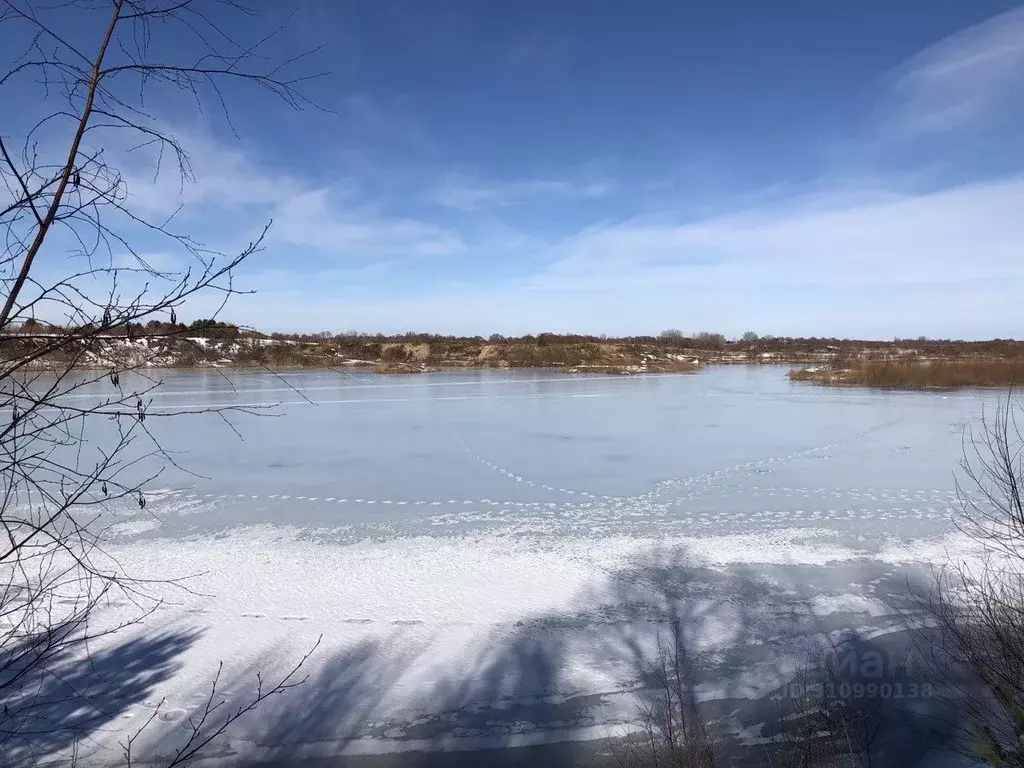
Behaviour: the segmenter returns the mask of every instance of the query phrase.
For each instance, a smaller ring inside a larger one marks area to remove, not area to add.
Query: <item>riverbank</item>
[[[814,383],[896,387],[957,386],[1006,386],[1008,373],[1024,355],[1023,342],[999,340],[979,342],[917,340],[885,342],[810,338],[758,338],[727,342],[722,336],[601,338],[592,336],[543,334],[519,337],[447,337],[422,334],[395,336],[369,335],[269,336],[248,331],[210,329],[202,336],[191,330],[144,335],[92,333],[70,339],[55,332],[0,336],[0,360],[32,360],[32,368],[140,369],[263,368],[268,370],[358,368],[384,374],[409,374],[465,369],[551,368],[570,373],[626,374],[695,372],[708,365],[745,365],[784,364],[803,366],[791,378]]]

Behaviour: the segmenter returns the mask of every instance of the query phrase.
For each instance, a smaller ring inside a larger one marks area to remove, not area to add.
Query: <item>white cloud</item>
[[[735,335],[750,327],[770,333],[888,338],[921,334],[972,338],[1019,335],[1024,323],[1024,261],[1019,258],[1019,243],[1024,241],[1024,177],[995,183],[966,186],[925,194],[822,194],[780,207],[759,206],[737,214],[688,223],[636,220],[590,227],[543,251],[547,263],[528,276],[453,289],[435,280],[397,298],[371,281],[352,291],[294,290],[302,278],[295,275],[286,288],[274,277],[262,282],[266,290],[232,304],[231,316],[250,324],[302,329],[345,328],[387,332],[414,329],[448,333],[523,333],[543,330],[618,333],[652,333],[666,327],[713,328]],[[310,278],[311,286],[343,286],[339,275]]]
[[[605,197],[612,192],[612,184],[602,181],[574,181],[550,179],[523,180],[500,183],[488,183],[464,177],[450,176],[441,184],[432,190],[429,196],[432,201],[445,207],[466,211],[474,211],[489,207],[502,207],[553,199],[595,199]]]
[[[950,36],[921,52],[903,67],[892,87],[893,95],[898,101],[895,112],[898,129],[906,136],[947,131],[991,118],[1010,103],[1019,105],[1024,93],[1024,9],[1019,8],[994,17]]]
[[[1020,257],[1020,243],[1024,241],[1024,177],[997,183],[970,185],[927,194],[909,195],[875,194],[874,200],[835,205],[845,198],[826,195],[810,197],[783,208],[755,209],[734,215],[679,225],[634,221],[592,228],[568,239],[558,250],[558,258],[534,283],[544,290],[596,289],[618,285],[625,281],[663,284],[667,280],[689,284],[766,282],[774,285],[811,282],[877,284],[946,282],[1024,276],[1024,261]]]

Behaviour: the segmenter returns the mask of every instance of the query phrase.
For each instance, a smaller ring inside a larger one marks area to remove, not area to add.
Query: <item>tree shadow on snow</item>
[[[0,763],[10,766],[28,764],[74,746],[81,756],[95,750],[89,736],[126,715],[130,708],[143,703],[153,687],[171,678],[179,668],[178,658],[198,639],[200,632],[193,630],[177,631],[163,630],[150,635],[136,636],[114,645],[105,643],[96,649],[78,640],[78,627],[70,627],[66,633],[57,625],[44,634],[36,634],[5,644],[0,653]],[[109,759],[114,762],[121,755],[110,755]]]
[[[655,695],[659,654],[674,627],[693,665],[692,696],[726,745],[730,765],[775,765],[772,748],[795,717],[795,683],[828,679],[840,704],[873,731],[867,743],[875,766],[921,766],[952,737],[954,717],[946,704],[922,694],[913,660],[913,638],[905,623],[918,607],[911,590],[928,580],[925,570],[909,573],[880,562],[715,568],[705,566],[683,549],[650,551],[574,600],[572,611],[527,617],[515,624],[494,627],[487,647],[456,670],[447,670],[411,705],[389,710],[387,702],[424,649],[403,646],[400,636],[361,644],[323,663],[305,686],[253,715],[249,731],[231,742],[256,744],[257,750],[245,764],[313,768],[321,766],[602,765],[612,760],[607,746],[624,726],[637,723],[637,704]],[[347,748],[361,751],[385,744],[400,755],[318,758]],[[588,727],[591,740],[606,736],[609,741],[570,741]]]

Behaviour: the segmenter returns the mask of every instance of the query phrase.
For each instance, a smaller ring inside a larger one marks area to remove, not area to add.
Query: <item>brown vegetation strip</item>
[[[860,361],[848,368],[824,368],[790,371],[790,378],[799,381],[809,381],[822,384],[861,386],[896,389],[948,389],[978,387],[1009,387],[1021,383],[1024,372],[1024,357],[1003,359],[943,360],[874,360]]]

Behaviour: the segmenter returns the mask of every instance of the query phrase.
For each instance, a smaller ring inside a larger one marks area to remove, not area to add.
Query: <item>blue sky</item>
[[[1024,17],[1021,7],[1005,2],[752,2],[424,2],[304,0],[271,51],[277,55],[326,43],[306,69],[331,71],[304,90],[322,109],[293,112],[250,88],[226,89],[236,136],[218,111],[169,100],[151,106],[159,120],[176,131],[191,152],[196,182],[182,189],[174,176],[126,168],[134,203],[154,217],[177,209],[199,240],[227,251],[242,245],[269,219],[275,220],[267,248],[240,271],[238,284],[257,293],[233,300],[224,317],[270,330],[426,331],[473,334],[567,331],[615,334],[656,333],[664,328],[850,337],[930,336],[971,338],[1024,336]],[[266,18],[245,22],[239,35],[274,22],[289,4],[262,3]],[[155,260],[175,258],[156,240],[142,244]]]

